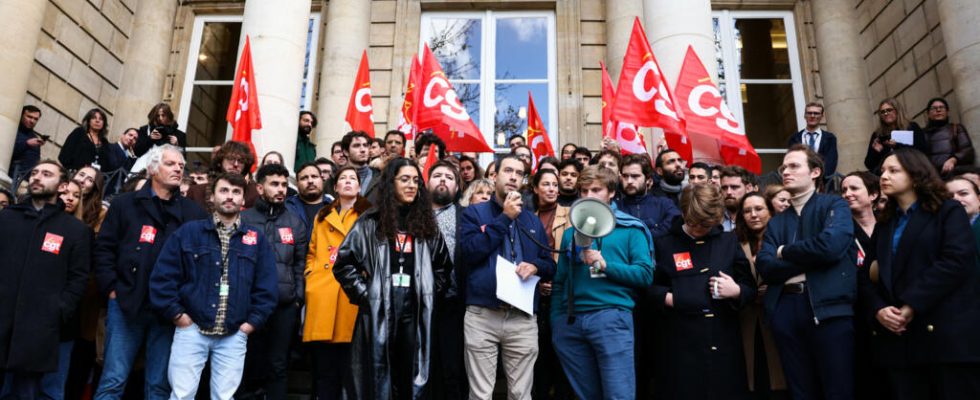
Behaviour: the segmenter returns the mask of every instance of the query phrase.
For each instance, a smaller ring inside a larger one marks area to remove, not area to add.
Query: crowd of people
[[[980,170],[973,167],[974,149],[964,126],[949,121],[946,99],[929,101],[925,128],[908,120],[896,99],[883,99],[877,111],[879,126],[870,136],[864,171],[837,173],[837,137],[820,127],[824,108],[816,102],[805,107],[806,128],[790,136],[780,167],[766,179],[737,166],[687,162],[671,149],[623,156],[615,142],[606,140],[598,153],[569,142],[555,156],[537,160],[521,135],[511,137],[509,152],[482,166],[474,153],[450,153],[439,137],[423,133],[411,144],[399,130],[377,138],[351,131],[320,157],[310,136],[318,124],[314,113],[300,112],[296,162],[291,169],[277,151],[256,158],[247,143],[230,141],[216,148],[208,166],[185,164],[186,138],[166,103],[154,106],[144,127],[126,129],[117,143],[109,143],[106,113],[94,108],[65,140],[59,160],[41,159],[39,149],[51,139],[32,131],[41,116],[36,106],[24,107],[11,169],[25,174],[17,191],[0,193],[0,313],[0,398],[99,399],[286,398],[288,371],[297,351],[312,359],[312,392],[315,399],[489,399],[504,392],[509,399],[980,399],[980,350],[969,334],[980,329]],[[610,209],[609,234],[588,244],[576,238],[572,218],[577,202],[601,203]],[[500,300],[497,285],[502,273],[538,279],[530,309]],[[129,171],[117,190],[107,187],[107,172]]]

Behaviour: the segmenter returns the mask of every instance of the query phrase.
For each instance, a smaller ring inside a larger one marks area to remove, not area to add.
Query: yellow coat
[[[333,264],[336,260],[337,250],[356,220],[369,206],[367,201],[359,197],[353,208],[342,214],[339,213],[335,203],[330,205],[329,212],[324,219],[316,218],[310,242],[310,247],[307,256],[305,273],[306,283],[306,311],[303,338],[303,342],[320,341],[334,343],[350,343],[358,311],[358,307],[350,302],[333,273]]]

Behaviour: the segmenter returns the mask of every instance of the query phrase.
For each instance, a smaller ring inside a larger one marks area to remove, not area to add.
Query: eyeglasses
[[[808,116],[819,116],[823,114],[822,112],[806,112],[805,115]]]
[[[928,110],[934,112],[946,111],[948,107],[944,106],[933,106],[928,109]]]
[[[877,112],[881,115],[888,115],[894,113],[896,110],[893,108],[885,108],[887,109],[882,109]]]

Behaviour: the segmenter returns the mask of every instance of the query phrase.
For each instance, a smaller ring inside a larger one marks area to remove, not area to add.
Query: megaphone
[[[576,246],[589,248],[595,239],[604,237],[610,234],[615,227],[616,222],[613,210],[605,203],[595,199],[587,198],[583,198],[576,201],[572,204],[569,216],[574,230],[574,241]],[[594,272],[598,270],[598,261],[592,267]]]

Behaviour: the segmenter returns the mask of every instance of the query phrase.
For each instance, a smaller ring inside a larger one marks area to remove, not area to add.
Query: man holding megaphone
[[[591,166],[584,169],[578,179],[577,185],[582,198],[572,205],[570,216],[574,229],[565,230],[560,247],[567,250],[559,255],[558,268],[553,282],[552,307],[552,338],[556,352],[570,382],[578,397],[584,399],[622,399],[635,397],[636,378],[634,369],[633,292],[651,285],[653,272],[652,236],[642,221],[617,209],[613,201],[620,178],[611,169]]]

